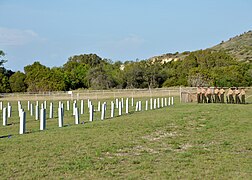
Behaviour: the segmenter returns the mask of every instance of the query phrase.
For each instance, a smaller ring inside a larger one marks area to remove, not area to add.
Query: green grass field
[[[1,120],[0,131],[0,173],[0,179],[251,179],[252,175],[252,104],[242,105],[218,104],[179,104],[176,99],[175,105],[159,109],[140,112],[135,112],[132,106],[130,114],[102,121],[100,119],[100,112],[95,112],[95,122],[88,122],[88,114],[81,116],[81,123],[84,119],[85,124],[74,125],[74,119],[70,112],[65,112],[65,127],[57,128],[57,112],[54,113],[55,119],[47,119],[47,130],[39,132],[39,122],[27,114],[27,134],[19,135],[19,127],[16,109],[18,104],[13,101],[13,117],[8,120],[9,126],[3,128]],[[22,104],[26,110],[26,103]],[[4,137],[11,134],[10,138]],[[54,102],[55,108],[58,102]],[[108,109],[107,118],[110,111]]]

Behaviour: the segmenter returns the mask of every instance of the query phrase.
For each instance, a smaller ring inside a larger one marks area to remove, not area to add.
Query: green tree
[[[69,89],[88,88],[90,84],[87,81],[88,78],[86,78],[88,71],[92,68],[94,68],[100,65],[108,63],[108,60],[104,60],[95,54],[80,54],[82,55],[77,55],[69,58],[67,62],[67,63],[64,64],[63,67],[65,74],[65,79],[67,86],[68,90]]]
[[[92,68],[89,70],[85,79],[87,80],[88,84],[89,87],[93,89],[109,89],[115,86],[115,82],[112,75],[105,70],[107,69],[103,66],[107,66],[105,64],[104,65],[100,65],[96,67]]]
[[[1,49],[0,52],[0,66],[1,66],[5,63],[8,61],[4,59],[5,54]]]
[[[31,65],[29,65],[24,68],[26,76],[25,82],[28,86],[28,91],[33,92],[53,91],[57,91],[66,90],[66,85],[64,79],[64,75],[63,71],[58,68],[53,68],[51,69],[43,65],[42,66],[39,62],[35,62]]]
[[[10,93],[11,92],[10,83],[9,85],[9,80],[8,76],[7,76],[2,73],[0,73],[0,92],[3,93]]]
[[[19,71],[15,72],[9,79],[9,81],[12,92],[25,92],[27,89],[27,84],[26,86],[25,81],[26,76],[25,74]]]

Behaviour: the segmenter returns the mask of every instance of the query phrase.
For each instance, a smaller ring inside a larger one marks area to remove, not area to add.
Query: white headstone
[[[8,120],[7,115],[7,108],[5,106],[3,109],[3,126],[6,126],[7,124],[7,118]]]
[[[114,116],[114,103],[115,102],[111,101],[111,118],[115,117]]]
[[[157,98],[157,108],[160,108],[160,98]]]
[[[84,114],[84,100],[81,100],[81,106],[80,113],[83,114]]]
[[[88,100],[88,108],[90,108],[90,100],[88,98],[87,102]]]
[[[121,102],[122,106],[121,104],[122,108],[124,108],[124,98],[121,98]]]
[[[148,100],[146,100],[145,106],[145,110],[148,111]]]
[[[164,98],[161,98],[161,106],[163,109],[164,105]]]
[[[3,110],[3,102],[1,100],[0,105],[0,110]]]
[[[18,110],[19,114],[19,117],[21,117],[23,110],[24,109],[20,109]]]
[[[142,103],[143,102],[139,101],[139,111],[142,111]]]
[[[64,110],[65,112],[64,107],[64,103],[61,103],[62,113],[63,118],[64,116]]]
[[[93,104],[89,105],[89,121],[91,121],[92,123],[93,119],[93,113],[94,113],[93,109],[93,105],[91,105]]]
[[[23,108],[22,107],[22,106],[20,101],[16,102],[18,103],[18,110]]]
[[[138,111],[139,109],[139,100],[138,102],[137,100],[136,105],[135,111]]]
[[[45,130],[46,126],[46,109],[41,109],[40,112],[40,130]]]
[[[99,100],[97,107],[97,111],[100,112],[101,110],[101,104]]]
[[[118,115],[121,116],[122,114],[122,102],[120,100],[118,103],[118,112],[119,110]]]
[[[118,110],[119,106],[119,101],[120,100],[116,99],[116,107]]]
[[[27,110],[30,111],[30,101],[28,101],[27,104]]]
[[[63,127],[63,111],[62,107],[59,107],[58,110],[58,121],[59,127]]]
[[[44,101],[44,109],[47,109],[47,101]]]
[[[26,130],[26,112],[22,111],[20,115],[20,127],[19,134],[24,134]]]
[[[7,108],[8,112],[8,117],[9,119],[12,115],[12,105],[11,107],[10,103],[8,103],[8,108],[7,106],[8,110]]]
[[[168,106],[172,105],[171,104],[171,100],[169,96],[168,101]]]
[[[75,113],[75,124],[79,124],[79,112],[78,107],[75,107],[74,111],[75,111],[74,115]]]
[[[33,105],[34,104],[30,103],[30,115],[33,116]]]
[[[75,112],[76,112],[75,108],[77,107],[76,101],[74,101],[73,104],[73,116],[75,116]]]
[[[93,110],[94,113],[95,108],[94,110],[94,105],[93,105],[91,100],[88,100],[88,107],[89,109],[92,104],[93,108],[92,106]]]
[[[53,117],[53,103],[51,101],[50,106],[49,118],[52,119]]]
[[[150,110],[154,109],[153,108],[153,100],[154,99],[150,98]]]
[[[41,109],[46,109],[44,107],[44,103],[41,103]]]
[[[134,105],[134,98],[132,96],[131,103],[132,108]]]
[[[171,97],[171,105],[174,105],[174,97]]]
[[[165,108],[167,105],[167,98],[163,99],[165,100]]]
[[[106,107],[105,108],[106,104],[104,102],[102,105],[101,119],[102,120],[106,119],[105,118],[105,113],[106,109],[105,111]]]
[[[156,103],[157,105],[156,100],[157,99],[154,99],[154,105],[153,109],[156,109]]]
[[[125,107],[126,105],[125,110],[126,108],[126,114],[130,113],[129,112],[129,100],[130,99],[126,98],[126,102]]]
[[[67,101],[67,111],[71,110],[70,109],[70,101]]]
[[[40,113],[39,108],[39,106],[37,104],[35,107],[35,120],[39,120]]]

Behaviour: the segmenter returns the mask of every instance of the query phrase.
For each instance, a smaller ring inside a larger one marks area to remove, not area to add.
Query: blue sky
[[[146,59],[156,55],[179,51],[180,52],[207,48],[217,44],[224,40],[252,29],[252,0],[43,0],[39,1],[31,0],[0,0],[0,49],[4,51],[8,60],[5,67],[14,71],[18,70],[23,71],[23,67],[37,61],[49,67],[60,66],[67,62],[68,58],[73,55],[95,53],[101,57],[110,59],[114,61],[122,60],[121,61],[141,59]]]

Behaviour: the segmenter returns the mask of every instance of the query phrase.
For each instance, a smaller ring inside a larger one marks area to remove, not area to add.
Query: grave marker
[[[39,111],[40,113],[39,109],[39,105],[36,105],[35,108],[35,120],[39,120],[39,115],[40,117]]]
[[[138,102],[137,100],[136,105],[135,111],[137,112],[139,108],[139,100]]]
[[[27,104],[27,110],[30,111],[30,101],[28,101]]]
[[[70,109],[70,101],[68,99],[67,104],[67,111],[71,110]]]
[[[154,109],[153,108],[153,100],[154,99],[150,98],[150,110]]]
[[[115,102],[111,101],[111,118],[115,117],[114,116],[114,103]]]
[[[58,107],[58,123],[59,127],[63,127],[63,108],[62,107]]]
[[[158,100],[154,99],[154,109],[156,109],[156,103],[157,105],[156,101]]]
[[[50,106],[49,118],[52,119],[53,117],[53,103],[51,101]]]
[[[12,115],[12,107],[10,103],[8,101],[7,111],[8,109],[8,117],[9,119]]]
[[[107,103],[103,103],[102,106],[101,119],[102,120],[106,119],[105,118],[106,104]]]
[[[126,102],[126,106],[125,104],[126,108],[126,114],[130,113],[129,112],[129,99],[127,97]]]
[[[74,111],[75,111],[74,115],[75,113],[75,124],[79,124],[79,112],[78,107],[75,107]]]
[[[91,121],[92,123],[93,119],[93,105],[91,105],[93,104],[89,105],[89,121]]]
[[[19,134],[24,134],[26,130],[26,111],[25,113],[22,109],[21,111],[20,118],[20,127]]]
[[[6,126],[7,124],[8,117],[7,116],[7,109],[5,106],[3,109],[3,126]]]
[[[80,111],[82,111],[79,113],[84,114],[84,100],[81,100],[81,107]]]
[[[122,114],[122,103],[123,102],[119,101],[119,116],[123,115]]]
[[[101,107],[100,109],[101,105],[100,101],[99,100],[97,107],[97,111],[100,112],[101,111]]]
[[[46,109],[41,108],[40,113],[40,130],[45,130],[46,126]]]
[[[30,107],[30,116],[33,116],[33,104],[31,102]]]

